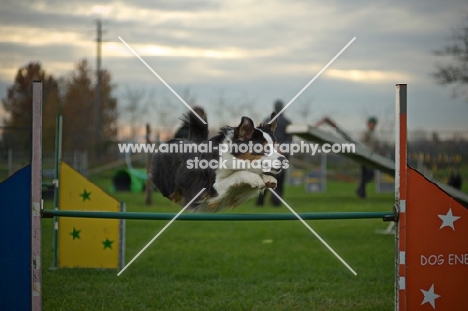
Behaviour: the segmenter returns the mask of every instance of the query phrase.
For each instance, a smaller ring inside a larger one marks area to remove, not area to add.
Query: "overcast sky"
[[[141,125],[148,121],[156,125],[156,113],[161,110],[167,123],[174,127],[184,107],[146,67],[118,40],[119,35],[162,77],[180,94],[189,92],[196,104],[206,107],[210,123],[216,124],[216,104],[221,96],[231,108],[248,103],[251,108],[234,108],[227,112],[234,119],[240,119],[241,115],[250,112],[258,120],[271,111],[274,99],[280,98],[288,102],[355,36],[355,42],[286,110],[286,116],[298,123],[304,123],[308,104],[307,122],[314,123],[326,114],[351,131],[363,130],[366,118],[372,115],[378,116],[383,127],[391,128],[394,120],[395,83],[408,83],[409,103],[409,129],[468,131],[468,103],[461,99],[452,99],[451,88],[437,85],[430,75],[435,69],[435,64],[447,61],[430,53],[448,42],[452,28],[461,25],[468,11],[467,0],[439,1],[432,0],[404,1],[300,1],[152,1],[148,0],[122,1],[3,1],[0,8],[0,97],[6,97],[6,87],[12,83],[17,69],[31,61],[40,61],[47,72],[57,76],[69,73],[80,59],[87,58],[95,67],[95,20],[102,17],[104,30],[103,67],[110,71],[117,86],[115,96],[125,105],[125,86],[151,94],[148,113],[141,116]]]

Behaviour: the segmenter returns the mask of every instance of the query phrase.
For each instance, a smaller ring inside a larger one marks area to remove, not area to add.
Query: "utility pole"
[[[97,26],[97,34],[96,41],[97,45],[96,66],[96,78],[95,101],[95,110],[94,108],[95,116],[95,120],[94,124],[95,128],[95,156],[96,160],[100,160],[99,159],[101,136],[101,107],[102,103],[101,78],[101,57],[102,53],[101,49],[102,43],[102,22],[99,18],[96,22]]]

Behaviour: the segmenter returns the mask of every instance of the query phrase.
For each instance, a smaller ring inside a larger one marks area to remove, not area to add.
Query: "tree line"
[[[0,149],[10,148],[27,152],[31,151],[32,91],[32,81],[39,80],[43,82],[43,150],[54,150],[55,142],[56,119],[58,115],[62,115],[64,119],[63,126],[62,145],[64,150],[74,150],[104,152],[109,143],[115,140],[117,135],[117,123],[118,119],[117,100],[112,95],[115,86],[111,81],[111,74],[106,70],[101,70],[101,82],[100,141],[96,141],[95,128],[95,108],[96,84],[93,77],[94,72],[85,58],[77,63],[73,71],[68,75],[57,77],[47,73],[39,62],[31,62],[20,68],[17,72],[12,85],[8,87],[6,97],[2,99],[2,104],[6,114],[3,120],[2,140]]]

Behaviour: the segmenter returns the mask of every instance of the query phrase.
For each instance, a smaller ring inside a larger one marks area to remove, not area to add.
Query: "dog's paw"
[[[247,183],[251,185],[252,188],[262,189],[266,187],[266,185],[263,179],[258,175],[252,174],[252,176],[249,176]]]
[[[267,175],[261,175],[266,187],[266,188],[270,188],[275,189],[277,185],[277,181],[273,176]]]

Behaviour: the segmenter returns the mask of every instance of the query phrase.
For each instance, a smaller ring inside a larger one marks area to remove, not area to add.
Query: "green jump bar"
[[[49,210],[43,210],[43,218],[62,217],[91,218],[123,219],[154,220],[171,220],[178,214],[174,213],[159,213],[137,212],[110,212],[88,211]],[[237,214],[221,213],[217,214],[211,213],[186,213],[179,216],[176,220],[207,221],[261,221],[284,220],[297,220],[296,215],[287,213],[265,214]],[[300,217],[305,220],[362,219],[382,219],[391,220],[396,215],[392,212],[324,212],[322,213],[299,213]]]

